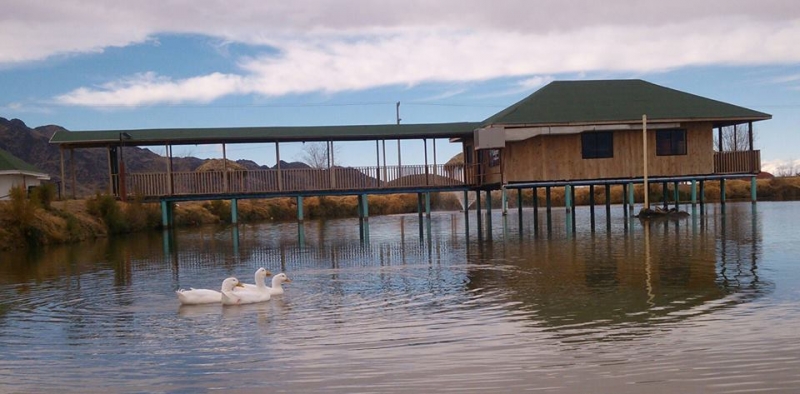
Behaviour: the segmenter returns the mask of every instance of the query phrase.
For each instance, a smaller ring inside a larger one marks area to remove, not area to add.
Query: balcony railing
[[[125,180],[128,194],[147,197],[218,194],[227,194],[351,190],[422,188],[426,187],[459,186],[465,185],[465,171],[462,165],[442,165],[387,166],[383,167],[338,167],[330,169],[278,169],[246,171],[206,171],[159,173],[128,173]]]
[[[761,170],[760,150],[754,150],[750,151],[714,152],[714,174],[735,174],[739,173],[746,174],[758,174]]]

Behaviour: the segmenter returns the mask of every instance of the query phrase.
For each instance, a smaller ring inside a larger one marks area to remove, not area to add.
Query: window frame
[[[614,158],[614,131],[589,131],[581,133],[581,147],[582,159],[599,159]],[[603,148],[598,143],[601,137],[607,138],[607,146]]]
[[[688,134],[686,129],[678,128],[673,129],[668,129],[656,130],[655,140],[656,148],[656,156],[684,156],[688,154]]]

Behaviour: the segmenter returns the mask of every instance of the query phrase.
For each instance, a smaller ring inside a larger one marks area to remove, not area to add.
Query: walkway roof
[[[641,80],[592,80],[588,81],[554,81],[520,101],[484,121],[483,126],[497,125],[526,127],[532,126],[640,123],[643,115],[647,115],[648,122],[712,121],[716,127],[754,121],[771,119],[771,115],[654,84]]]
[[[137,129],[133,130],[57,131],[51,139],[50,143],[79,147],[96,147],[118,145],[124,139],[125,143],[138,146],[157,145],[166,145],[232,143],[308,142],[309,141],[354,141],[392,139],[457,138],[470,137],[476,128],[480,127],[480,123],[464,123],[361,125],[344,126],[255,127],[219,128]]]

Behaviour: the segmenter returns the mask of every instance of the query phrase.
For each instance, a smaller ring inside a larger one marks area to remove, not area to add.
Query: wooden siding
[[[510,182],[626,178],[643,176],[641,131],[614,131],[614,152],[612,158],[594,159],[582,159],[581,140],[580,134],[538,136],[527,140],[508,142],[504,151],[504,165],[505,181]],[[704,174],[712,174],[714,169],[712,124],[705,123],[689,123],[684,125],[687,131],[687,155],[656,156],[655,130],[648,131],[648,176],[674,176]]]

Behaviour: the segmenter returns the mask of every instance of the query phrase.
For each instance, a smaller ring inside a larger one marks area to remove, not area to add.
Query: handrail
[[[467,175],[463,165],[439,164],[433,165],[375,166],[353,167],[336,167],[329,169],[303,168],[299,169],[229,170],[198,171],[163,173],[125,173],[128,192],[145,197],[154,197],[178,195],[225,194],[352,190],[383,189],[395,189],[421,187],[462,186],[467,185]]]

